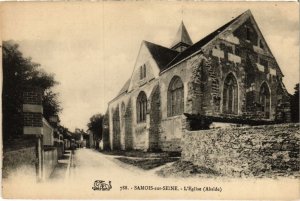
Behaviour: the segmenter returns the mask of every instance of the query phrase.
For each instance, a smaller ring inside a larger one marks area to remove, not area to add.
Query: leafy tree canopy
[[[58,101],[58,94],[54,92],[50,89],[59,83],[54,79],[54,75],[46,72],[40,67],[40,64],[33,62],[31,58],[25,58],[22,53],[19,49],[19,45],[12,41],[3,41],[2,51],[3,65],[3,91],[2,95],[3,113],[3,131],[4,137],[9,136],[20,135],[22,132],[22,120],[21,116],[22,108],[22,94],[24,87],[28,86],[39,87],[45,91],[43,98],[43,103],[45,114],[44,114],[47,120],[51,115],[57,115],[62,109]]]
[[[98,113],[99,114],[96,114],[91,117],[90,116],[89,123],[87,125],[89,130],[93,133],[94,137],[94,140],[102,140],[102,128],[103,120],[104,116],[102,114]]]

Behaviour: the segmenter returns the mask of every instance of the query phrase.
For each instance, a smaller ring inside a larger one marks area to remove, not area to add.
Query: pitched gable
[[[168,68],[174,65],[188,57],[199,51],[204,46],[208,43],[210,42],[223,31],[227,28],[241,16],[241,15],[237,17],[219,28],[202,39],[197,42],[193,45],[188,48],[184,51],[179,54],[168,64],[166,68]]]
[[[145,44],[150,52],[153,58],[157,64],[160,69],[160,71],[164,70],[168,63],[178,55],[178,52],[174,50],[161,46],[156,44],[145,41]]]
[[[248,47],[252,49],[256,52],[263,55],[273,58],[276,64],[274,67],[276,68],[279,73],[283,76],[282,72],[266,41],[255,20],[250,10],[247,10],[246,12],[242,14],[240,18],[236,21],[220,35],[220,38],[225,39],[229,37],[234,36],[238,37],[245,45],[245,40],[246,42]],[[247,35],[249,35],[248,37],[247,39]]]
[[[168,48],[148,42],[149,41],[143,41],[140,48],[134,67],[129,87],[129,91],[130,91],[135,88],[139,87],[143,85],[147,82],[153,79],[158,77],[161,70],[168,62],[176,56],[177,52]]]
[[[117,95],[116,98],[125,93],[138,86],[142,85],[146,82],[158,76],[160,71],[162,71],[164,68],[178,53],[177,51],[152,43],[147,41],[143,41],[140,48],[135,64],[131,78],[128,80],[126,82]],[[145,68],[146,73],[145,78],[141,79],[140,76],[140,67],[142,66],[145,65],[146,70]]]
[[[254,46],[260,47],[261,49],[265,51],[264,54],[270,54],[267,56],[273,56],[257,24],[250,10],[249,10],[244,13],[243,13],[239,19],[234,22],[236,23],[232,23],[230,27],[221,34],[220,35],[221,38],[226,40],[226,37],[233,35],[238,37],[243,40],[245,40],[250,44]]]
[[[227,23],[205,37],[197,42],[196,43],[177,55],[164,69],[167,69],[181,62],[195,54],[205,49],[205,47],[216,39],[224,39],[229,41],[233,43],[237,43],[238,39],[234,35],[237,30],[242,26],[248,23],[248,26],[252,26],[252,33],[250,33],[250,37],[249,41],[253,43],[253,49],[258,52],[274,58],[275,59],[262,34],[250,10],[248,10]],[[283,75],[276,61],[276,67],[280,74]],[[261,40],[256,40],[259,38]]]

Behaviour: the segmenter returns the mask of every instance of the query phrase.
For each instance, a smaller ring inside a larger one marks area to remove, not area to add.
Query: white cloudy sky
[[[40,63],[47,72],[54,73],[60,83],[55,90],[60,93],[60,100],[64,109],[60,116],[63,124],[72,130],[76,127],[85,128],[90,116],[96,113],[105,113],[108,101],[114,97],[131,74],[136,57],[142,40],[146,40],[165,46],[170,46],[182,19],[183,20],[193,41],[196,42],[206,35],[248,9],[250,8],[285,76],[284,82],[289,92],[293,92],[293,87],[299,80],[299,8],[297,2],[287,3],[231,3],[155,2],[123,2],[47,3],[9,3],[2,5],[2,40],[12,39],[18,42],[24,55],[32,57],[34,61]]]

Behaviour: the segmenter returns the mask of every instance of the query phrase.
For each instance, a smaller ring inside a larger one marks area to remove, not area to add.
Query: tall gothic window
[[[260,90],[260,94],[259,99],[261,106],[261,110],[263,113],[265,118],[268,119],[270,118],[270,91],[268,85],[264,82],[261,86]]]
[[[223,95],[223,112],[226,113],[233,114],[237,114],[238,112],[238,88],[236,79],[232,73],[230,73],[226,78],[224,82]]]
[[[146,76],[146,66],[144,63],[141,67],[140,65],[140,80],[144,79]]]
[[[144,122],[146,121],[147,104],[147,99],[146,95],[143,91],[138,95],[137,100],[136,106],[137,108],[137,123]]]
[[[184,110],[184,88],[183,83],[179,77],[177,76],[175,76],[171,81],[169,86],[168,93],[168,116],[174,116],[182,114]]]

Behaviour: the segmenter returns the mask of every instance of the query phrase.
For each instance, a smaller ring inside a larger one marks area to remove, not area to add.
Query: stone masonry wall
[[[223,175],[230,176],[270,176],[274,175],[281,176],[292,174],[299,174],[299,169],[300,161],[299,157],[300,137],[299,124],[281,124],[275,125],[221,129],[217,129],[194,131],[186,131],[183,136],[182,143],[182,160],[186,161],[190,161],[197,165],[206,167],[215,170]]]
[[[269,51],[262,37],[257,32],[250,19],[248,19],[233,32],[224,33],[205,48],[202,58],[197,55],[194,56],[195,60],[192,71],[193,75],[189,85],[189,95],[191,98],[193,107],[191,113],[197,114],[197,113],[216,116],[233,116],[224,110],[223,99],[224,82],[228,74],[233,74],[237,82],[237,101],[235,101],[238,111],[233,115],[256,119],[266,119],[289,122],[289,104],[285,97],[288,95],[282,82],[282,74],[275,59]],[[263,113],[263,104],[260,99],[260,95],[261,87],[264,82],[267,85],[270,93],[270,98],[268,110],[269,116]],[[250,38],[247,38],[247,30],[251,30]],[[201,87],[201,83],[205,83],[205,87]]]

